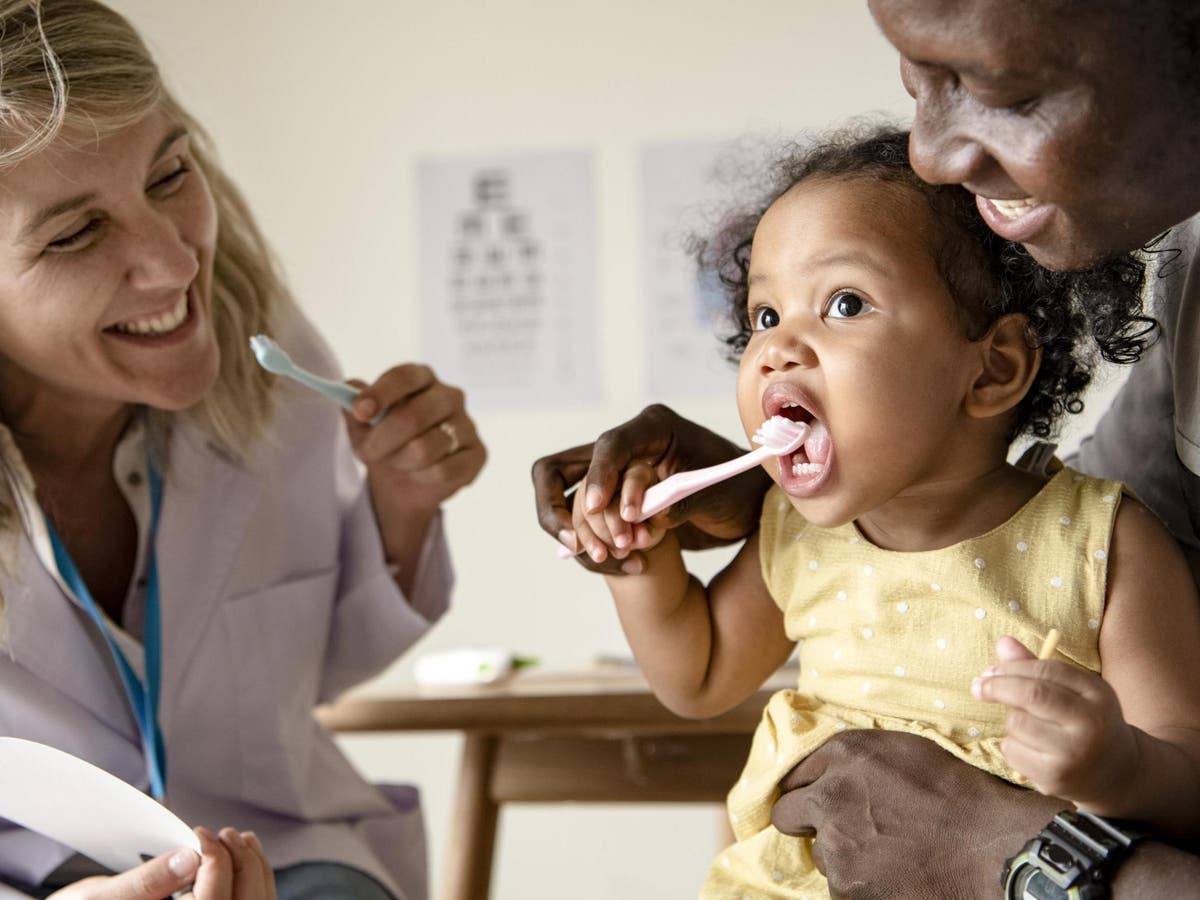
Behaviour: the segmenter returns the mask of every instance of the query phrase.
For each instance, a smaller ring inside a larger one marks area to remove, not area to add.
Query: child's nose
[[[787,370],[793,368],[813,368],[817,363],[817,356],[811,344],[800,334],[790,329],[778,328],[772,330],[770,337],[761,358],[763,372]]]

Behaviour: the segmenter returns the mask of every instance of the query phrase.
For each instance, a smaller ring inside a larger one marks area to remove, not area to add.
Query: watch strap
[[[1006,898],[1014,900],[1065,898],[1069,900],[1098,900],[1109,896],[1108,883],[1115,864],[1142,835],[1125,824],[1076,810],[1063,810],[1006,865],[1002,878]]]

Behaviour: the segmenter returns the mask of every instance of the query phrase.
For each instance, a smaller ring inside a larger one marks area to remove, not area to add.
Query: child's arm
[[[1006,760],[1044,792],[1069,799],[1092,813],[1143,820],[1170,835],[1192,837],[1200,823],[1200,601],[1183,555],[1166,529],[1142,504],[1126,499],[1119,510],[1110,547],[1108,602],[1099,638],[1104,680],[1061,661],[1012,660],[998,664],[977,684],[977,697],[1009,704],[1008,733],[1003,746]]]
[[[665,706],[682,716],[704,718],[719,715],[752,694],[789,656],[795,644],[786,637],[782,612],[774,602],[761,576],[757,532],[752,534],[729,565],[706,587],[686,571],[678,537],[664,526],[666,512],[632,526],[620,514],[628,507],[640,508],[640,495],[656,478],[652,467],[636,461],[626,468],[620,490],[609,507],[589,512],[586,508],[586,479],[575,497],[572,527],[591,559],[601,563],[608,554],[623,559],[633,548],[644,552],[637,574],[606,575],[626,637],[652,690]]]
[[[641,575],[605,576],[630,646],[655,694],[671,710],[682,716],[702,718],[718,715],[750,696],[790,655],[795,643],[786,637],[783,614],[770,595],[761,575],[757,534],[751,536],[728,566],[706,587],[686,571],[678,542],[669,531],[659,544],[645,554],[646,565]]]

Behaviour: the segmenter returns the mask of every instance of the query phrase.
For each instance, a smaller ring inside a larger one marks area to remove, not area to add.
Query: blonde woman
[[[206,864],[231,874],[196,879],[197,896],[253,898],[270,894],[270,873],[247,875],[264,856],[276,873],[279,897],[421,898],[425,891],[424,848],[415,791],[383,793],[362,780],[311,716],[312,707],[378,670],[418,638],[446,608],[452,577],[438,515],[440,503],[477,477],[486,455],[461,396],[422,365],[399,365],[362,389],[352,415],[259,371],[246,348],[249,334],[269,332],[304,366],[335,374],[330,353],[291,302],[247,209],[204,145],[203,132],[167,92],[141,39],[122,17],[92,0],[0,0],[0,561],[0,733],[45,742],[84,758],[153,793],[194,826],[237,826],[205,838]],[[0,881],[41,896],[69,884],[62,897],[162,897],[162,884],[125,894],[118,880],[82,881],[97,873],[60,845],[0,821]]]

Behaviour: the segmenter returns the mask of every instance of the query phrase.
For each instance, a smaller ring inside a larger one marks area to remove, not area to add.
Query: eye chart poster
[[[467,389],[474,409],[490,409],[585,403],[599,401],[595,261],[595,218],[591,156],[583,151],[468,158],[437,158],[421,162],[418,169],[423,301],[423,337],[426,356],[442,377]]]
[[[725,359],[726,348],[719,337],[729,332],[727,303],[720,285],[714,278],[701,278],[686,245],[693,234],[705,235],[714,225],[732,189],[728,170],[745,150],[725,141],[681,141],[644,145],[640,154],[641,222],[641,276],[646,344],[646,389],[651,399],[669,401],[672,397],[706,395],[733,397],[736,368]]]

